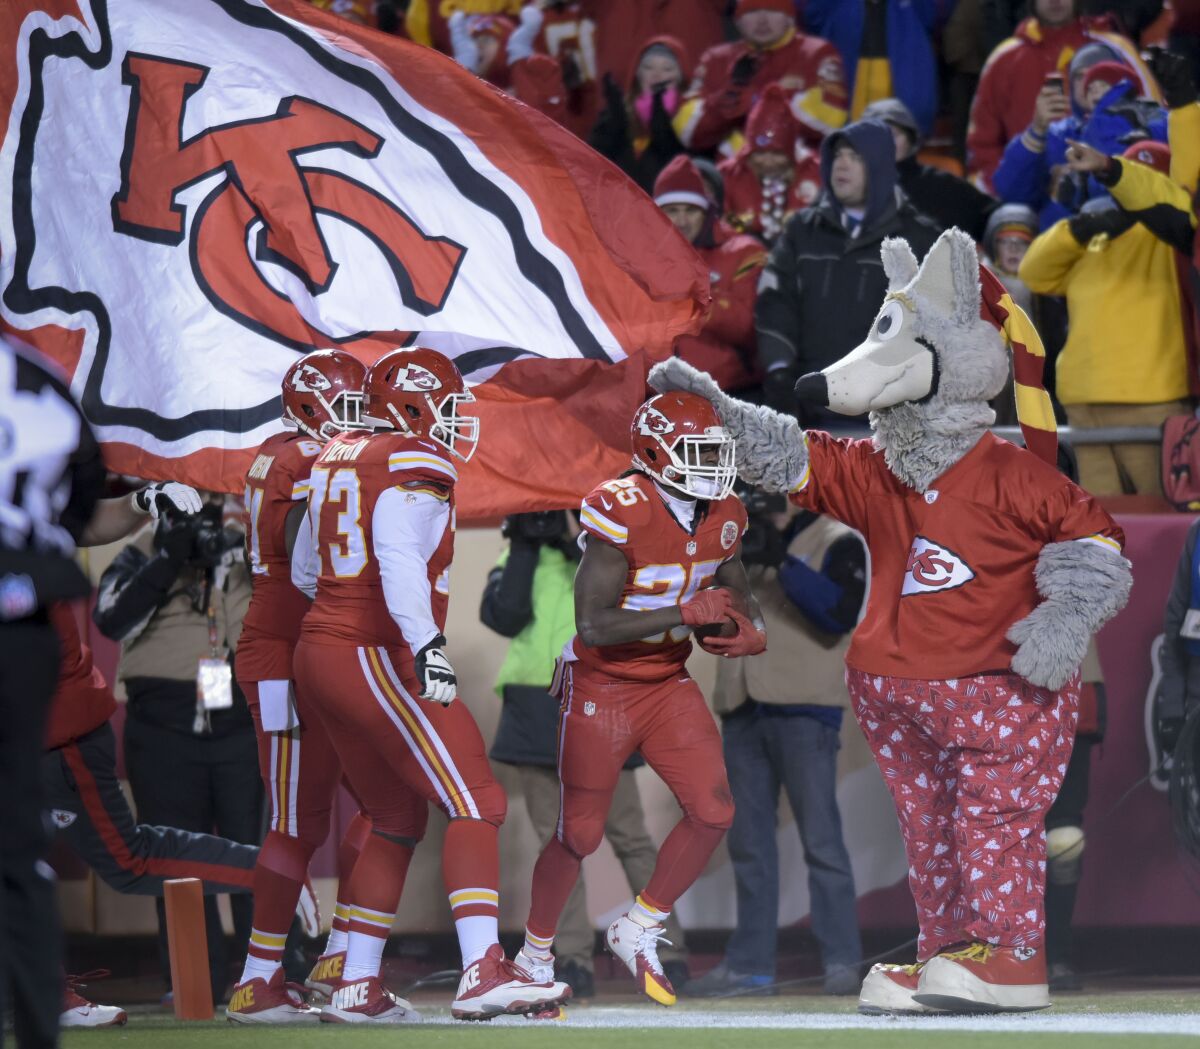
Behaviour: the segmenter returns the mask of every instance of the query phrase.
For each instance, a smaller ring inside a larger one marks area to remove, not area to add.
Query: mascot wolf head
[[[876,446],[883,451],[889,467],[903,481],[920,491],[970,449],[996,417],[988,403],[1001,393],[1009,377],[1009,355],[1005,339],[994,321],[984,318],[979,266],[973,240],[959,229],[945,231],[919,266],[907,242],[896,238],[884,241],[881,254],[889,290],[864,343],[823,371],[804,376],[796,386],[799,398],[850,416],[869,412]]]
[[[802,399],[848,415],[885,411],[900,404],[929,402],[932,413],[940,413],[951,403],[983,403],[999,395],[1008,377],[1008,355],[1004,341],[994,325],[982,318],[979,267],[973,241],[963,232],[951,229],[942,235],[919,266],[906,241],[891,238],[882,243],[882,259],[889,290],[864,343],[822,372],[805,375],[796,388]]]

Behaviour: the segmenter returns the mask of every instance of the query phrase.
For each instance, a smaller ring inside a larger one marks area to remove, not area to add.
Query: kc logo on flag
[[[299,354],[315,348],[344,347],[368,363],[397,346],[419,344],[448,354],[476,391],[485,434],[496,435],[474,460],[462,517],[569,503],[613,468],[644,377],[643,362],[613,378],[600,371],[635,356],[664,357],[676,336],[697,329],[709,295],[705,270],[652,202],[571,134],[479,80],[441,54],[335,17],[296,0],[5,0],[0,15],[0,322],[63,366],[114,470],[150,478],[174,477],[208,488],[237,491],[260,443],[280,428],[279,382]],[[513,468],[525,430],[557,440],[523,442],[540,450]],[[590,464],[578,480],[567,466]]]

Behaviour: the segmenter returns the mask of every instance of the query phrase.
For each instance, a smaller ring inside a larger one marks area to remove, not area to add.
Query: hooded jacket
[[[588,137],[588,142],[595,150],[615,163],[647,192],[651,192],[656,178],[671,159],[683,150],[672,123],[672,114],[666,110],[660,98],[654,100],[649,125],[644,125],[634,109],[637,96],[637,70],[642,57],[651,47],[660,46],[670,51],[680,66],[681,80],[678,91],[681,97],[686,90],[690,73],[689,56],[683,44],[677,38],[667,35],[647,37],[636,50],[623,96],[608,81],[605,85],[605,104]]]
[[[1072,114],[1050,125],[1044,139],[1040,139],[1029,129],[1009,142],[991,180],[995,191],[1006,202],[1025,204],[1038,210],[1042,229],[1075,212],[1086,200],[1105,195],[1106,190],[1094,179],[1089,179],[1071,207],[1058,201],[1052,192],[1055,173],[1065,170],[1068,140],[1081,141],[1107,155],[1119,155],[1127,147],[1129,135],[1166,142],[1167,136],[1167,113],[1157,103],[1138,101],[1141,90],[1134,71],[1130,70],[1131,80],[1114,85],[1098,102],[1090,115],[1083,112],[1071,94]],[[1124,62],[1119,53],[1108,44],[1102,44],[1117,60]],[[1078,54],[1067,71],[1073,77],[1077,71]],[[1144,127],[1144,134],[1137,131],[1138,125]]]
[[[1047,74],[1065,69],[1076,51],[1094,39],[1107,43],[1138,76],[1139,94],[1159,100],[1160,96],[1152,76],[1138,55],[1136,46],[1127,38],[1114,31],[1107,17],[1078,19],[1060,27],[1045,27],[1035,18],[1027,18],[1017,28],[1014,35],[997,46],[984,66],[972,105],[967,139],[969,176],[984,190],[993,191],[992,178],[1007,144],[1025,130],[1033,116],[1036,98]]]
[[[794,215],[773,248],[760,283],[755,316],[760,360],[765,371],[787,366],[802,373],[821,369],[841,358],[864,339],[888,288],[880,256],[880,244],[885,237],[904,237],[920,259],[931,248],[940,231],[933,221],[915,210],[898,187],[893,137],[884,123],[868,119],[850,125],[826,138],[821,147],[822,182],[827,187],[837,145],[845,141],[863,157],[867,170],[867,197],[861,222],[851,220],[830,189],[825,189],[816,204]]]

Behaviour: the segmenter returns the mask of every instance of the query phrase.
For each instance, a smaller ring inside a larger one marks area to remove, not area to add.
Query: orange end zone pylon
[[[178,1020],[212,1020],[214,1013],[210,977],[202,885],[200,879],[186,878],[165,881],[164,891],[174,1012]]]

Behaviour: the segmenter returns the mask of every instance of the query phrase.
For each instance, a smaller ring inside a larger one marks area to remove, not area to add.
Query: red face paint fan
[[[376,427],[391,429],[434,440],[464,462],[469,460],[476,449],[479,436],[479,420],[477,416],[460,414],[460,408],[476,401],[455,365],[444,355],[432,349],[416,347],[396,350],[381,357],[368,371],[364,385],[365,399],[364,420]]]
[[[634,417],[631,433],[634,466],[661,482],[692,498],[711,500],[722,499],[730,494],[737,477],[734,442],[713,405],[703,397],[687,392],[670,392],[655,396],[641,406]],[[706,454],[715,451],[715,461],[705,462]]]
[[[333,349],[312,352],[302,357],[291,367],[282,384],[283,419],[315,439],[324,442],[340,432],[362,426],[363,387],[367,369],[357,358],[342,350]]]

